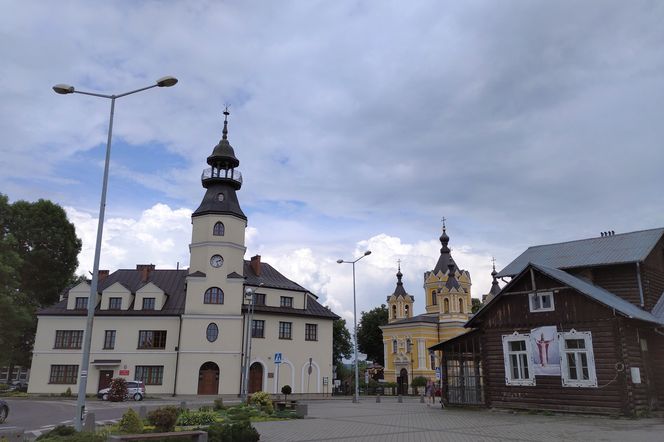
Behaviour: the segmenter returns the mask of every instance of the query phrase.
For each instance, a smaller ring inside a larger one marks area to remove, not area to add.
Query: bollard
[[[83,429],[84,432],[90,432],[94,433],[96,430],[95,414],[91,412],[88,412],[85,418],[85,421]]]
[[[145,419],[147,416],[147,410],[146,406],[142,405],[139,408],[139,416],[141,419]]]
[[[381,398],[379,393],[376,397],[376,403],[381,403]]]
[[[180,404],[180,409],[185,410],[187,409],[187,405],[186,401],[181,401]]]
[[[403,403],[403,399],[402,395],[399,395],[398,398],[398,403]]]
[[[306,417],[308,413],[308,405],[306,404],[297,404],[296,407],[296,413],[297,417],[302,418]]]
[[[420,403],[425,403],[425,397],[423,393],[420,398]]]

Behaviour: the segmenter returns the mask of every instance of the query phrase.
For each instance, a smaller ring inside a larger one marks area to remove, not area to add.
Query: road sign
[[[282,363],[282,353],[278,352],[276,352],[274,358],[274,362],[275,364],[279,364]]]
[[[435,370],[435,374],[436,380],[440,380],[441,378],[441,371],[440,367],[436,367]]]
[[[329,381],[329,378],[327,377],[323,377],[323,385],[328,385]]]

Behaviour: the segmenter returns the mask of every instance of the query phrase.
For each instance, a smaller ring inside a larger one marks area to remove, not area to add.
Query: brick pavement
[[[484,410],[444,409],[419,403],[418,399],[407,398],[401,405],[393,398],[384,398],[380,404],[373,399],[364,399],[358,404],[353,404],[350,400],[312,401],[308,403],[309,418],[301,420],[254,423],[264,441],[270,442],[293,441],[360,441],[364,442],[439,441],[655,441],[664,441],[664,420],[657,418],[633,420],[591,416],[567,415],[544,415]]]

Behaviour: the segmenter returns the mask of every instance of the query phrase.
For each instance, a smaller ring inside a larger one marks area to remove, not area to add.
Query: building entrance
[[[218,394],[219,386],[219,375],[220,371],[218,366],[216,363],[208,361],[201,366],[199,370],[198,383],[198,395],[214,395]]]
[[[263,365],[257,362],[255,362],[250,366],[249,377],[249,394],[254,393],[262,390],[263,372]]]
[[[99,380],[98,387],[97,391],[110,387],[111,380],[113,377],[113,370],[100,370],[99,375]]]
[[[401,395],[407,395],[408,393],[408,374],[407,370],[405,368],[401,369],[400,374],[397,378],[398,390],[398,394]]]

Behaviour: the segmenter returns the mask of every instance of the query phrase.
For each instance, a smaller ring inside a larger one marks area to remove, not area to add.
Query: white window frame
[[[572,329],[568,332],[559,332],[558,337],[561,372],[561,381],[563,387],[597,387],[597,381],[592,342],[592,335],[591,331],[581,332]],[[575,359],[578,364],[579,358],[578,354],[582,351],[574,350],[567,350],[565,347],[565,339],[583,339],[587,358],[589,379],[585,380],[581,379],[569,379],[569,367],[567,357],[567,353],[571,352],[576,354]]]
[[[502,335],[504,363],[505,377],[505,381],[506,385],[515,386],[532,386],[536,385],[534,370],[534,364],[531,345],[530,334],[521,334],[515,331],[512,335]],[[528,366],[528,378],[517,379],[513,378],[510,363],[510,359],[509,342],[525,341],[525,350]]]
[[[537,313],[538,312],[555,311],[554,300],[554,292],[535,292],[529,294],[529,311]],[[542,307],[542,297],[549,296],[551,301],[550,303],[550,307]],[[534,308],[534,302],[536,301],[539,308]]]

